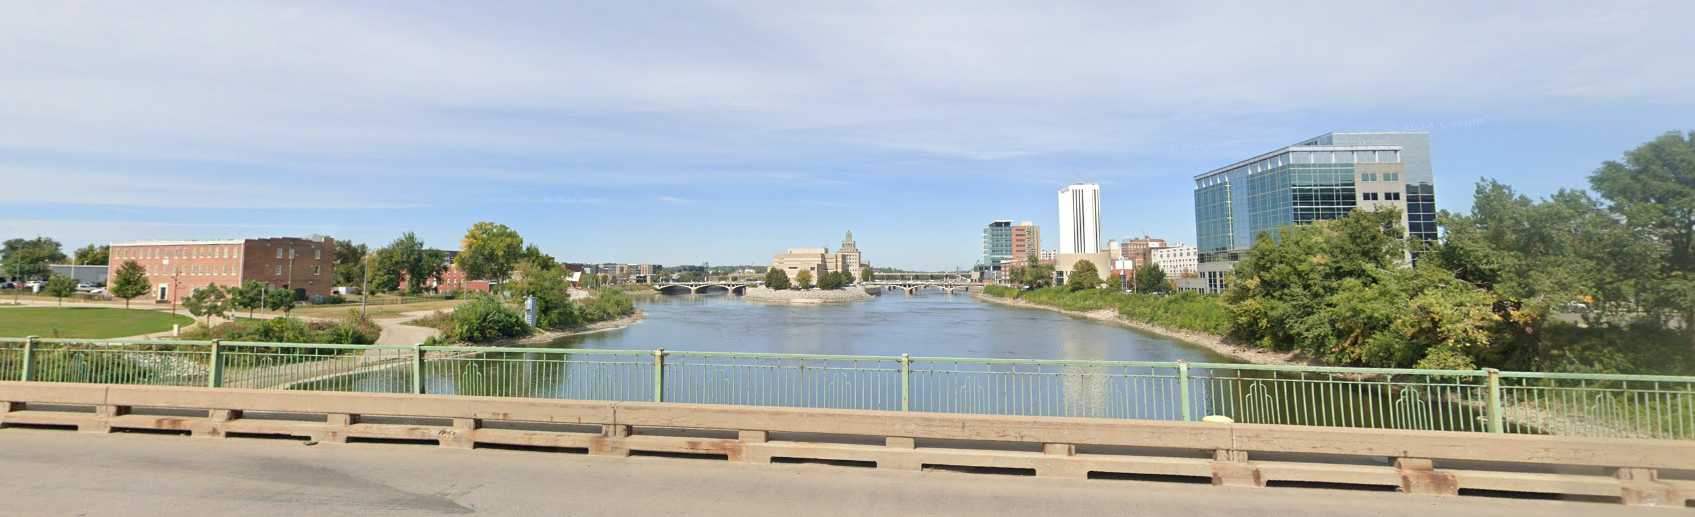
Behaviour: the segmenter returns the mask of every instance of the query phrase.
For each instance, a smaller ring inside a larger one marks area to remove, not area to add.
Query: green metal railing
[[[193,341],[139,341],[0,338],[0,380],[9,380],[393,393],[421,393],[592,400],[638,401],[1039,416],[1060,416],[1187,421],[1218,414],[1246,423],[1695,440],[1695,377],[1316,367],[1170,362],[1075,361],[864,356],[440,346],[386,346]]]

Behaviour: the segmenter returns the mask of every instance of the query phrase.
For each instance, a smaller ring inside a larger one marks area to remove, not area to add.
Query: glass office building
[[[982,255],[981,264],[992,270],[999,271],[1001,263],[1013,258],[1013,221],[1007,220],[993,221],[982,231]]]
[[[1434,188],[1427,132],[1375,132],[1371,133],[1330,133],[1196,176],[1195,194],[1199,271],[1207,292],[1222,292],[1227,274],[1260,234],[1288,225],[1340,218],[1356,208],[1369,210],[1392,205],[1405,213],[1403,224],[1413,238],[1436,239]]]

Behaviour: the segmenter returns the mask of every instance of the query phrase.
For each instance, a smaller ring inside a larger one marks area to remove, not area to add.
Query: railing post
[[[909,411],[910,407],[910,359],[909,354],[902,354],[899,361],[900,365],[900,377],[901,411]]]
[[[1502,409],[1502,395],[1500,387],[1500,371],[1494,368],[1484,368],[1487,375],[1487,396],[1486,407],[1489,429],[1490,433],[1504,433],[1504,426]]]
[[[424,350],[422,349],[423,343],[413,345],[412,372],[412,392],[415,394],[425,394],[424,379]]]
[[[664,362],[665,352],[663,348],[659,348],[654,351],[653,396],[653,402],[663,402],[664,376]]]
[[[222,387],[223,381],[223,372],[221,342],[218,338],[211,341],[211,348],[209,362],[210,370],[208,382],[209,387],[216,388]]]
[[[1179,409],[1182,421],[1193,421],[1190,396],[1190,380],[1187,361],[1182,360],[1177,361],[1178,373],[1178,381]]]
[[[39,336],[32,335],[27,337],[24,345],[22,363],[21,381],[33,381],[35,377],[35,369],[34,354]]]

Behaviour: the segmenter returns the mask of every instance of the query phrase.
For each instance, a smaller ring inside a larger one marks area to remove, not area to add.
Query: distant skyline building
[[[1197,271],[1198,265],[1195,246],[1179,243],[1164,247],[1151,250],[1152,259],[1153,263],[1158,265],[1168,278],[1175,279],[1182,278],[1186,273],[1192,274]]]
[[[1195,203],[1199,281],[1189,285],[1202,292],[1223,292],[1225,277],[1261,233],[1286,226],[1340,218],[1356,208],[1371,210],[1390,206],[1403,210],[1403,224],[1410,236],[1430,240],[1436,239],[1434,185],[1428,132],[1362,132],[1354,133],[1330,133],[1195,176]]]
[[[989,224],[982,232],[982,241],[983,251],[981,263],[992,271],[1000,271],[1006,262],[1024,258],[1033,253],[1038,253],[1040,248],[1040,229],[1028,220],[1016,225],[1010,220],[998,220]]]
[[[801,271],[807,271],[815,279],[828,272],[851,272],[857,280],[862,269],[871,267],[870,263],[863,260],[850,231],[848,231],[842,245],[836,253],[830,253],[827,247],[811,248],[789,248],[786,253],[776,254],[770,268],[782,270],[793,280]]]
[[[1100,223],[1099,185],[1091,183],[1075,183],[1058,191],[1059,233],[1059,254],[1088,254],[1099,253],[1101,240]]]

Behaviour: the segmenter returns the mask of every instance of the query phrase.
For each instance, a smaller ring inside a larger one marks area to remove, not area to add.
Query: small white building
[[[1186,274],[1195,274],[1198,270],[1198,256],[1196,247],[1180,243],[1162,248],[1151,248],[1152,261],[1159,266],[1168,278],[1176,279],[1181,278]]]

